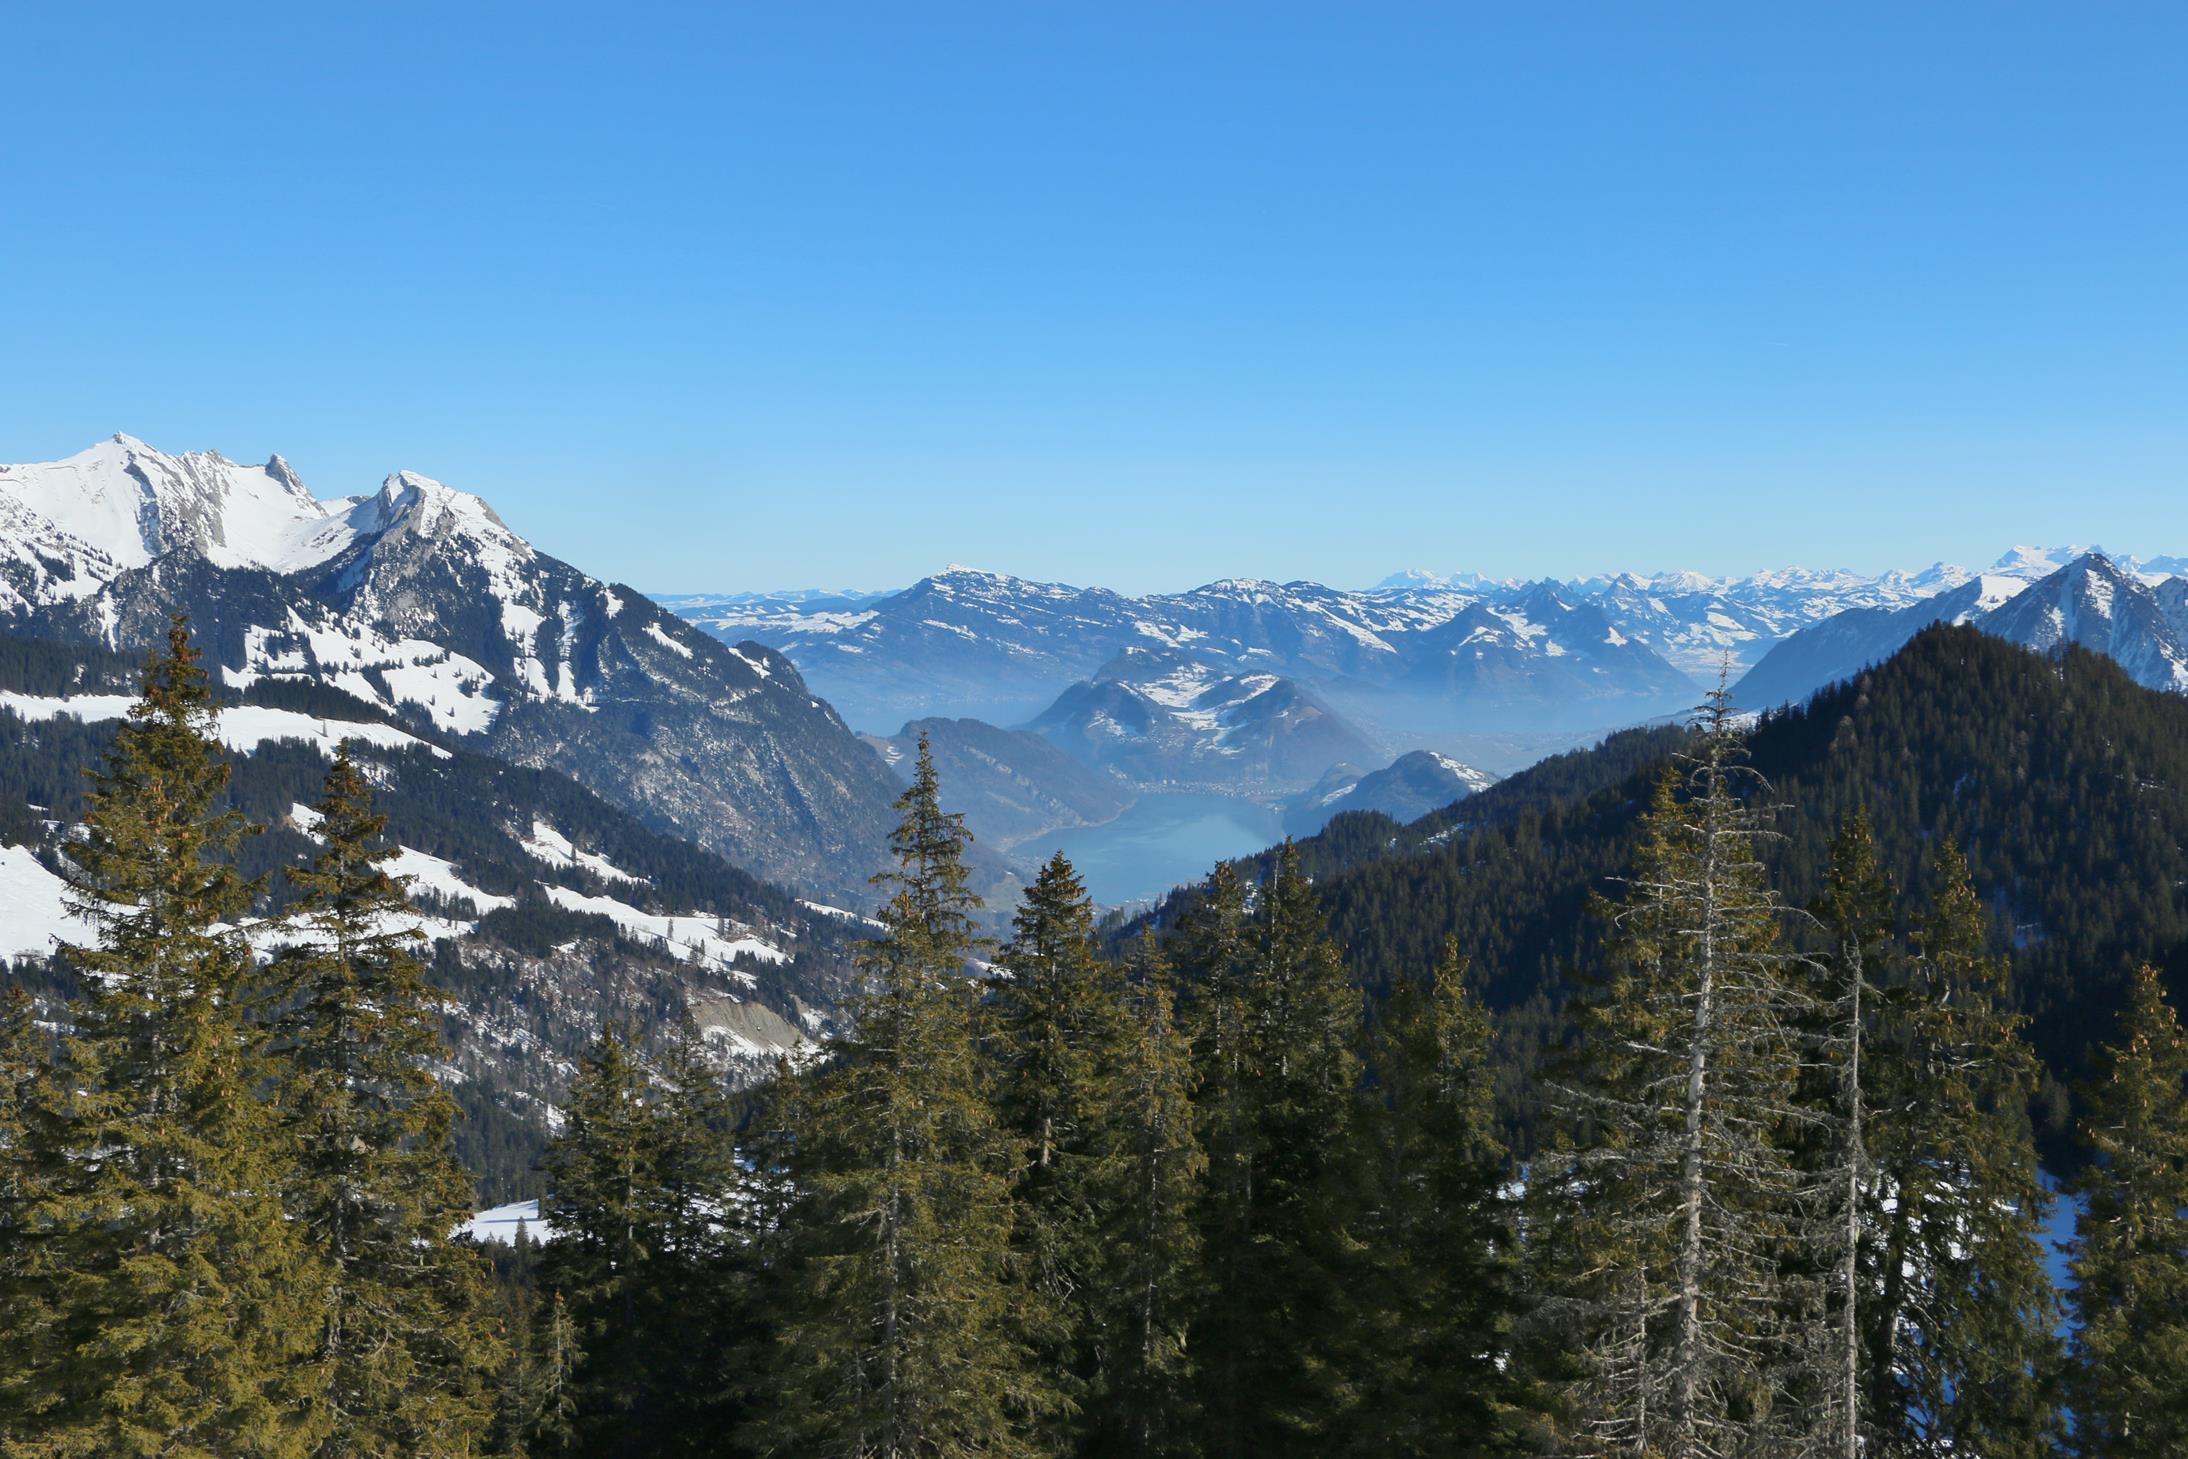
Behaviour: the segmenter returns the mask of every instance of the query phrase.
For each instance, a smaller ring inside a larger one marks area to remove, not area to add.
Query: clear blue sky
[[[149,6],[105,1],[0,10],[0,460],[50,459],[120,428],[169,448],[287,455],[321,493],[364,491],[403,466],[479,491],[544,549],[657,591],[902,583],[949,560],[1135,590],[1238,574],[1360,583],[1407,564],[1531,575],[1629,567],[1883,566],[1991,557],[2015,540],[2092,540],[2139,552],[2188,552],[2188,8],[2178,4],[1592,4],[947,4]]]

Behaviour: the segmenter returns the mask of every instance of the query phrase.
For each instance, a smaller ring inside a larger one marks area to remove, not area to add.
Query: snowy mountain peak
[[[2103,556],[2103,549],[2094,545],[2073,545],[2046,547],[2016,545],[1992,564],[1990,572],[2034,578],[2046,577],[2077,560],[2092,555]]]
[[[374,531],[389,532],[404,528],[423,537],[463,536],[480,539],[529,554],[531,546],[509,528],[483,498],[450,487],[430,477],[407,470],[389,474],[373,502]]]
[[[350,540],[338,523],[347,505],[318,502],[286,462],[275,456],[264,466],[242,466],[211,450],[170,456],[131,436],[119,433],[75,455],[54,462],[0,466],[0,609],[76,600],[96,592],[119,572],[144,566],[164,553],[186,549],[221,567],[263,567],[287,573],[328,559]]]

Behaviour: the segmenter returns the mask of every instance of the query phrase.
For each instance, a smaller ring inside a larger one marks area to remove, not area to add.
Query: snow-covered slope
[[[1933,622],[1967,624],[2025,647],[2044,652],[2070,642],[2114,657],[2141,685],[2162,690],[2188,691],[2188,583],[2127,567],[2097,551],[2084,552],[2043,573],[2061,553],[2017,547],[1988,572],[1898,611],[1852,610],[1795,634],[1778,644],[1736,687],[1736,698],[1754,708],[1801,701],[1817,690],[1887,658]]]
[[[0,468],[0,625],[24,635],[138,650],[158,640],[172,612],[189,612],[206,654],[231,689],[268,681],[328,684],[425,730],[456,737],[510,761],[576,773],[620,803],[761,871],[832,892],[856,891],[879,860],[896,786],[888,770],[806,686],[788,661],[756,644],[726,645],[631,590],[606,583],[534,548],[479,498],[412,471],[392,473],[369,495],[318,500],[278,456],[261,467],[242,467],[212,452],[170,457],[130,437],[117,437],[61,462]]]
[[[1094,678],[1069,688],[1027,728],[1084,762],[1137,789],[1204,789],[1230,793],[1285,792],[1310,784],[1333,763],[1366,759],[1374,753],[1366,738],[1331,707],[1296,682],[1270,673],[1233,674],[1176,650],[1131,649],[1119,655]]]
[[[2067,563],[2050,576],[1975,620],[1983,630],[2033,650],[2048,651],[2070,643],[2110,656],[2144,687],[2188,693],[2188,649],[2155,589],[2104,556],[2093,551]]]
[[[241,466],[211,451],[166,456],[132,437],[119,434],[61,462],[0,466],[0,610],[87,598],[124,570],[143,567],[169,551],[187,547],[220,567],[293,572],[324,562],[356,538],[363,501],[320,502],[278,455],[262,466]]]
[[[630,1018],[655,1029],[664,1008],[687,1007],[725,1058],[749,1073],[818,1032],[851,976],[849,943],[865,929],[743,874],[713,854],[648,826],[555,772],[521,769],[463,748],[460,738],[437,744],[383,722],[371,706],[318,690],[315,713],[247,702],[222,710],[220,735],[234,753],[231,795],[239,810],[268,829],[240,846],[245,874],[266,877],[267,896],[251,909],[252,940],[264,953],[293,938],[278,919],[288,888],[279,870],[313,854],[319,822],[312,808],[332,745],[348,740],[373,782],[396,852],[389,869],[410,879],[416,925],[429,941],[436,979],[452,992],[453,1059],[444,1072],[464,1104],[479,1160],[528,1159],[583,1050],[609,1018]],[[60,941],[85,941],[90,931],[71,912],[60,873],[82,805],[82,768],[98,761],[129,698],[116,687],[131,671],[121,657],[0,638],[0,957],[42,991],[53,987],[37,970]],[[80,680],[82,691],[49,692],[55,680]],[[261,685],[251,693],[296,698],[296,691]]]
[[[1751,707],[1770,707],[1802,700],[1823,686],[1846,678],[1889,657],[1924,628],[1936,623],[1967,623],[1978,619],[2030,586],[2024,578],[1999,573],[1985,573],[1903,607],[1855,607],[1782,639],[1735,685],[1735,701]]]

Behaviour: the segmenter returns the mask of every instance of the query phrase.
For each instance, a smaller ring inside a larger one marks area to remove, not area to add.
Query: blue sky
[[[2188,553],[2188,8],[2173,4],[1216,4],[142,6],[109,2],[0,11],[8,71],[0,154],[0,460],[51,459],[121,429],[168,448],[287,455],[321,493],[365,491],[402,466],[481,492],[543,549],[657,591],[900,583],[949,561],[1138,590],[1241,574],[1359,584],[1405,565],[1513,574],[1986,560],[2014,541],[2097,540],[2126,551]]]

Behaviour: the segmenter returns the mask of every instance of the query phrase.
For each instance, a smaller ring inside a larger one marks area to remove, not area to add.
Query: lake
[[[1023,862],[1045,859],[1059,849],[1073,862],[1094,901],[1106,905],[1157,898],[1174,886],[1203,878],[1218,861],[1256,852],[1282,839],[1279,813],[1268,807],[1232,797],[1193,793],[1145,794],[1118,818],[1097,826],[1069,828],[1051,832],[1015,847],[1013,856]]]

